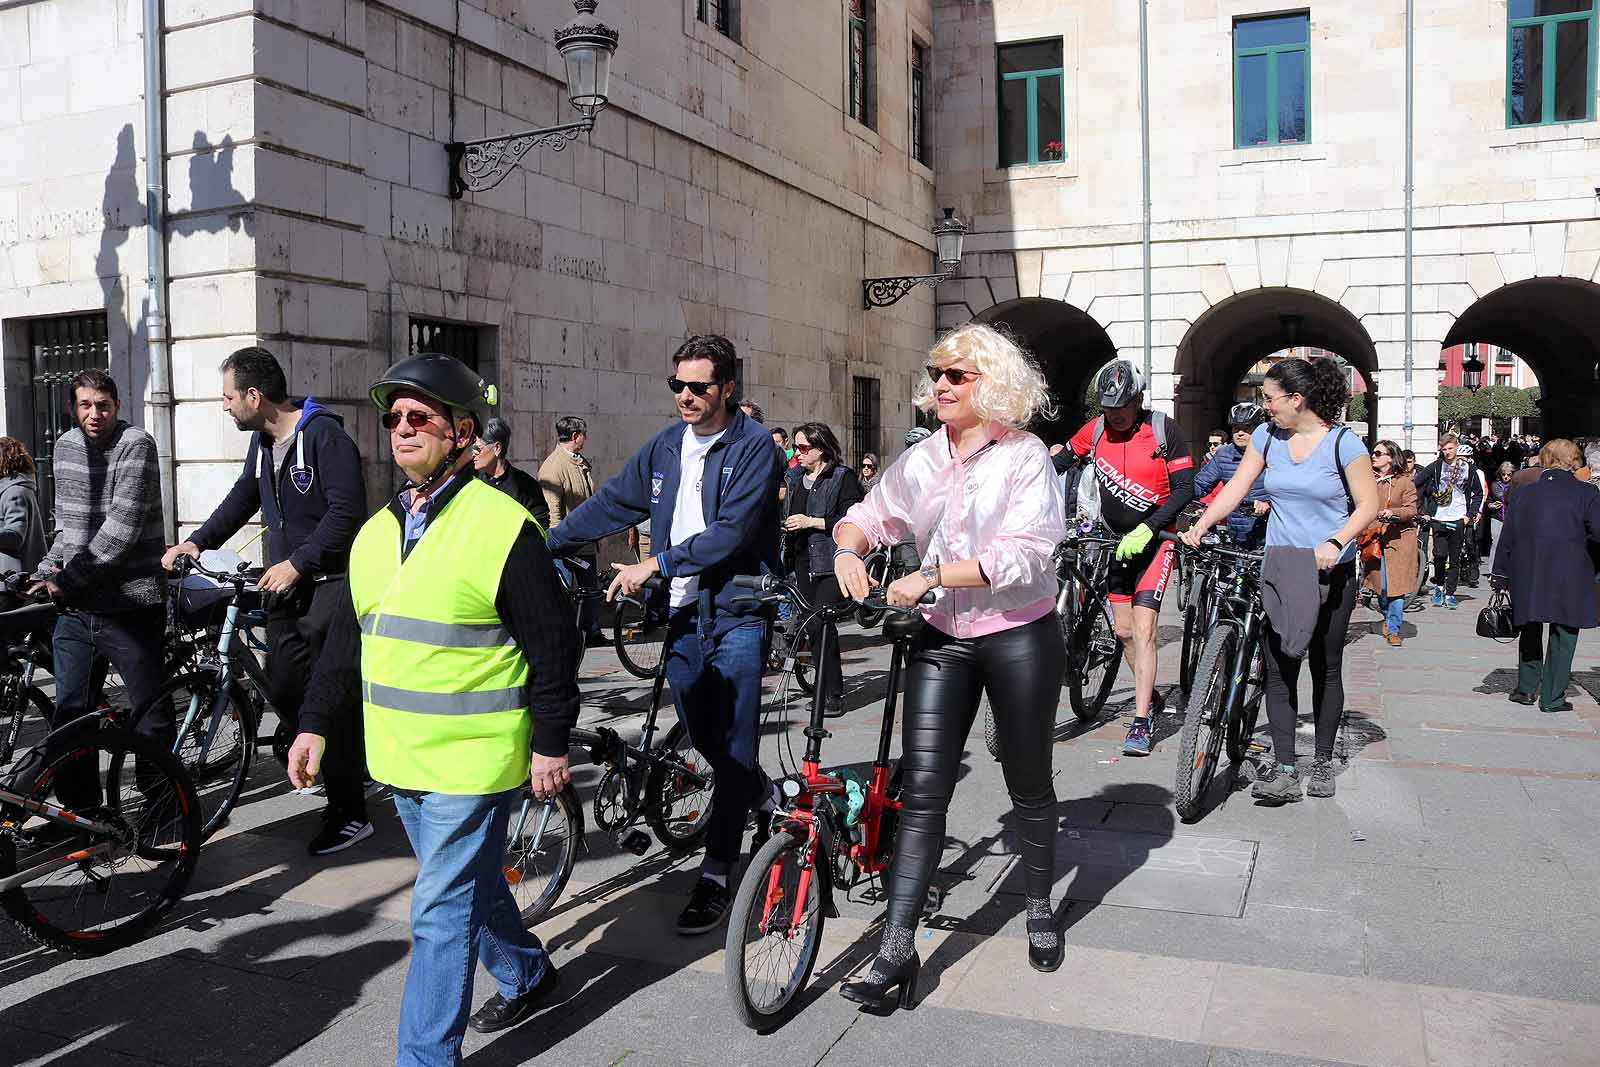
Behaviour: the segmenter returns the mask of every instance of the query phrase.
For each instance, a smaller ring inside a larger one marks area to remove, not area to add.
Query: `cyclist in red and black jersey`
[[[1102,521],[1112,532],[1122,535],[1110,577],[1109,596],[1117,632],[1134,670],[1136,697],[1135,719],[1130,723],[1122,751],[1129,755],[1149,755],[1151,743],[1150,719],[1156,676],[1158,614],[1173,566],[1173,544],[1155,540],[1156,531],[1169,530],[1193,497],[1195,471],[1192,457],[1176,421],[1144,410],[1144,375],[1128,360],[1114,360],[1101,371],[1095,387],[1103,412],[1103,431],[1095,441],[1100,419],[1089,420],[1069,441],[1069,451],[1094,463]],[[1151,420],[1164,418],[1164,448]]]

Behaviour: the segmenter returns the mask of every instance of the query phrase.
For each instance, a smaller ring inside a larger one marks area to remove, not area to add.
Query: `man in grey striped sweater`
[[[72,611],[57,618],[53,640],[57,725],[93,710],[92,675],[96,654],[108,659],[123,678],[128,706],[137,711],[153,701],[160,688],[166,578],[159,564],[165,547],[156,446],[150,434],[119,419],[117,382],[103,370],[91,369],[74,376],[70,390],[76,427],[56,440],[53,461],[56,492],[56,530],[53,544],[41,562],[35,586]],[[142,729],[170,744],[175,727],[170,706],[147,715]]]

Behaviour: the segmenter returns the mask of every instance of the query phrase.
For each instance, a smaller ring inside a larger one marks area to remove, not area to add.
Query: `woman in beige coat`
[[[1372,458],[1379,494],[1378,519],[1363,536],[1363,559],[1365,586],[1377,595],[1384,618],[1384,635],[1392,646],[1401,646],[1404,605],[1417,586],[1417,489],[1404,464],[1400,447],[1394,441],[1382,440],[1373,448]],[[1374,538],[1382,550],[1374,561],[1366,545]]]

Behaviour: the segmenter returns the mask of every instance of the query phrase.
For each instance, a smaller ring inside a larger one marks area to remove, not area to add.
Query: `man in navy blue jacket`
[[[1198,501],[1232,478],[1249,447],[1251,433],[1264,417],[1260,406],[1246,402],[1234,405],[1229,412],[1231,442],[1222,445],[1209,457],[1195,477],[1194,493]],[[1263,486],[1264,475],[1249,489],[1242,507],[1224,520],[1230,536],[1237,545],[1258,550],[1265,542],[1266,515],[1271,508]]]
[[[266,569],[257,585],[277,598],[267,624],[269,655],[267,668],[283,751],[295,734],[308,679],[343,594],[350,547],[367,513],[361,459],[339,416],[308,399],[297,405],[289,399],[284,371],[270,352],[255,346],[235,350],[222,365],[224,409],[251,438],[240,477],[209,519],[186,541],[168,549],[162,563],[170,570],[179,555],[193,556],[222,545],[259,511],[267,528]],[[360,714],[338,716],[347,733],[330,739],[324,770],[329,802],[322,829],[309,844],[311,855],[333,854],[372,834],[365,806],[365,766]]]
[[[736,349],[725,337],[692,335],[675,353],[669,385],[682,420],[659,433],[627,462],[624,468],[550,532],[549,549],[558,556],[650,519],[655,554],[636,564],[617,564],[608,594],[635,594],[657,574],[667,580],[670,607],[666,673],[692,742],[712,766],[715,781],[701,875],[676,926],[681,935],[705,933],[720,925],[730,901],[729,876],[740,850],[746,818],[767,782],[759,766],[759,715],[766,619],[761,607],[734,603],[746,593],[729,584],[733,576],[775,573],[778,569],[777,487],[783,469],[768,430],[735,408]]]

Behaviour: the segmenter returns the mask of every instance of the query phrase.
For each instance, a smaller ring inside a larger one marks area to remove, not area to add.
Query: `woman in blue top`
[[[1356,537],[1377,517],[1378,491],[1368,451],[1357,436],[1338,424],[1350,394],[1342,369],[1333,360],[1288,358],[1277,362],[1265,375],[1261,397],[1271,421],[1255,430],[1247,453],[1231,479],[1183,539],[1196,548],[1205,532],[1232,514],[1264,471],[1264,488],[1271,505],[1267,530],[1267,552],[1276,547],[1312,549],[1321,579],[1321,604],[1309,646],[1315,719],[1316,756],[1306,793],[1317,798],[1334,795],[1332,753],[1344,704],[1342,661],[1346,635],[1357,592]],[[1300,659],[1287,655],[1269,619],[1266,628],[1266,700],[1275,756],[1273,772],[1257,780],[1251,795],[1281,803],[1301,799],[1295,747]]]

